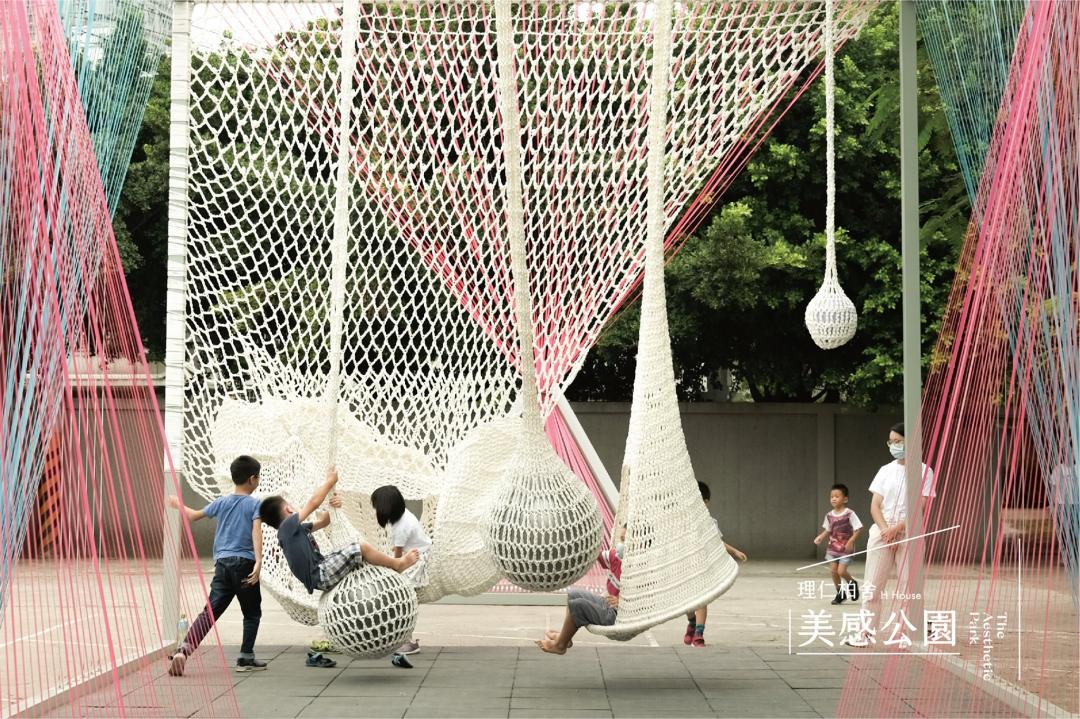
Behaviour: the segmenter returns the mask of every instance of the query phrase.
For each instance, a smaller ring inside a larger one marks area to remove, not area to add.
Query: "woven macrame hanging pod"
[[[671,60],[673,0],[659,0],[652,18],[653,43],[651,85],[649,94],[647,227],[638,357],[629,430],[622,472],[614,542],[625,525],[619,610],[614,626],[588,626],[590,632],[625,641],[649,628],[711,602],[733,585],[739,569],[726,550],[717,525],[701,499],[682,428],[675,382],[665,298],[663,240],[666,230],[664,207],[665,134]]]
[[[170,444],[193,488],[209,501],[230,483],[218,473],[235,455],[256,453],[263,463],[261,491],[302,503],[322,480],[331,442],[345,507],[318,539],[328,549],[362,537],[378,546],[386,532],[373,525],[366,499],[377,486],[393,483],[410,501],[424,501],[421,521],[433,528],[426,586],[416,588],[420,601],[483,591],[510,570],[515,582],[534,587],[562,586],[591,563],[595,523],[591,500],[532,430],[522,430],[523,395],[538,394],[542,419],[565,390],[611,316],[638,285],[644,254],[647,102],[654,2],[513,2],[512,64],[519,108],[507,114],[498,100],[499,57],[493,0],[413,0],[409,2],[177,0],[173,49],[177,69],[191,82],[175,84],[174,111],[186,120],[169,173],[188,208],[170,224],[170,275],[184,312],[169,312],[171,345],[183,359],[184,380],[170,379]],[[773,122],[820,55],[820,2],[779,3],[764,14],[757,0],[676,2],[665,187],[669,249],[678,244],[714,189],[725,185],[750,152],[745,139]],[[536,390],[524,389],[523,369],[534,366],[523,354],[509,257],[504,116],[518,121],[520,166],[512,170],[524,197],[525,270],[517,284],[530,290]],[[300,621],[315,622],[319,598],[294,581],[269,529],[265,587]],[[837,37],[854,35],[870,8],[863,0],[845,0],[837,9]],[[352,64],[351,89],[341,72]]]
[[[502,148],[506,167],[506,225],[513,283],[516,327],[520,345],[518,359],[521,374],[522,434],[505,473],[499,480],[501,488],[492,505],[487,528],[487,547],[499,569],[514,584],[533,591],[549,591],[565,587],[585,575],[595,562],[604,536],[600,511],[591,493],[555,452],[545,435],[539,403],[533,345],[533,316],[526,254],[520,120],[514,64],[514,44],[511,0],[495,0],[498,63],[498,101],[503,124]]]
[[[834,113],[835,101],[834,0],[826,0],[825,42],[826,136],[826,193],[826,266],[824,280],[816,295],[808,304],[805,311],[805,324],[814,342],[823,349],[832,349],[842,346],[853,338],[857,328],[857,312],[853,303],[844,292],[838,281],[836,265],[835,226],[835,149],[834,145],[835,123]]]

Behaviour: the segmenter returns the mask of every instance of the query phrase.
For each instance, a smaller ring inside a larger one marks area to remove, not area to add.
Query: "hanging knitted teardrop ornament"
[[[838,281],[836,265],[835,228],[835,149],[834,145],[835,123],[834,113],[835,101],[835,76],[833,0],[826,0],[826,15],[824,32],[825,58],[826,128],[826,193],[826,267],[824,280],[816,295],[807,305],[804,320],[813,342],[823,349],[832,349],[842,346],[853,338],[857,328],[857,313],[853,302],[847,297]]]

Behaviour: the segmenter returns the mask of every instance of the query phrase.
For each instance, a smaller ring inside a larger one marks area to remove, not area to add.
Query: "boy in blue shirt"
[[[236,672],[264,670],[267,664],[254,658],[254,645],[261,617],[261,594],[259,585],[262,551],[262,532],[259,514],[260,501],[252,496],[259,483],[260,463],[250,456],[241,455],[232,462],[230,471],[235,487],[235,492],[218,498],[199,511],[181,504],[176,496],[169,497],[170,506],[185,512],[190,523],[206,517],[217,518],[214,547],[215,570],[206,607],[192,625],[178,651],[171,658],[169,673],[174,676],[183,675],[187,658],[195,651],[213,624],[230,605],[234,597],[238,599],[243,613],[243,637]]]

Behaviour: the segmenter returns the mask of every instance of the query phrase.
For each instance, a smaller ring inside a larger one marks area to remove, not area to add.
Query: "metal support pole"
[[[902,243],[903,383],[905,436],[906,498],[906,536],[910,538],[923,533],[921,487],[922,483],[921,400],[922,385],[921,366],[921,315],[919,255],[920,251],[918,173],[917,30],[915,0],[900,0],[900,118]],[[905,594],[921,597],[906,601],[908,619],[917,628],[912,640],[918,644],[923,641],[923,540],[909,543]]]
[[[170,131],[167,280],[165,429],[168,455],[163,458],[165,495],[176,493],[183,500],[183,446],[186,283],[189,148],[190,50],[191,0],[176,0],[173,4],[173,23],[170,94]],[[164,638],[175,636],[179,612],[179,570],[181,539],[180,513],[166,508],[164,522],[162,582],[163,594],[161,619]],[[178,486],[174,484],[173,468]]]
[[[565,398],[561,391],[555,391],[556,407],[561,413],[572,436],[603,493],[608,505],[613,511],[617,511],[619,499],[619,490],[614,484],[607,470],[568,401]]]

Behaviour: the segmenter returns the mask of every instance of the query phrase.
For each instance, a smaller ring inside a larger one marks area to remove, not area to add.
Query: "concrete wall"
[[[889,427],[902,416],[898,407],[871,413],[835,405],[806,404],[696,403],[682,406],[683,427],[697,477],[710,485],[713,494],[712,513],[718,517],[726,540],[757,558],[812,559],[823,554],[812,542],[828,506],[828,489],[835,481],[849,485],[852,508],[868,523],[870,496],[867,488],[877,469],[890,459],[884,444]],[[618,482],[630,410],[629,403],[577,403],[573,408],[614,482]],[[200,555],[209,557],[212,553],[214,522],[202,521],[192,526]],[[136,441],[138,421],[132,414],[137,405],[121,402],[120,425],[127,442]],[[145,537],[153,537],[151,553],[157,550],[160,539],[159,516],[140,516],[137,522]],[[134,476],[157,487],[163,479],[159,463],[152,466],[133,468]],[[206,503],[184,482],[184,500],[189,506],[200,507]],[[131,521],[123,521],[124,534],[131,531]]]
[[[812,559],[824,553],[812,543],[828,506],[828,489],[835,481],[849,485],[852,507],[868,524],[870,496],[867,488],[877,469],[890,459],[884,443],[889,427],[901,417],[900,408],[885,408],[875,414],[835,405],[811,404],[705,403],[682,405],[683,428],[697,477],[710,485],[713,495],[712,508],[728,542],[759,558]],[[577,403],[573,408],[613,480],[618,481],[631,406],[623,403]],[[122,396],[117,401],[119,432],[108,430],[103,444],[94,438],[86,448],[88,458],[106,456],[115,466],[120,445],[135,445],[140,441],[151,441],[153,452],[128,452],[128,458],[161,457],[160,437],[146,433],[145,404]],[[161,518],[157,513],[135,511],[136,517],[106,518],[106,530],[131,538],[137,525],[150,555],[160,550]],[[163,485],[161,465],[156,459],[145,466],[128,467],[134,483],[156,488]],[[197,522],[192,528],[200,556],[212,556],[214,522]],[[963,521],[994,522],[995,511],[987,483],[981,508]],[[183,481],[185,503],[199,508],[206,503]],[[956,501],[948,487],[940,484],[938,502],[947,505]],[[965,535],[976,538],[983,534],[976,530]],[[158,403],[163,407],[163,391],[159,388]],[[974,544],[966,549],[973,555],[977,548]]]
[[[831,485],[839,481],[850,487],[851,507],[865,523],[869,522],[870,493],[867,489],[877,469],[891,459],[885,446],[889,427],[902,418],[902,410],[889,408],[875,414],[834,405],[808,404],[699,403],[682,405],[683,427],[696,475],[712,489],[711,511],[718,517],[726,541],[757,558],[813,559],[824,554],[812,542],[829,507],[828,496]],[[618,482],[629,417],[629,403],[577,403],[573,408],[614,482]]]
[[[824,553],[811,543],[828,508],[828,489],[835,481],[847,484],[851,492],[851,506],[865,523],[869,521],[870,495],[867,488],[879,466],[890,460],[885,444],[888,428],[902,416],[899,409],[869,413],[834,405],[808,404],[695,403],[682,405],[683,428],[698,478],[709,484],[713,492],[712,511],[718,517],[726,540],[757,558],[812,559]],[[617,484],[629,418],[629,403],[578,403],[572,407],[613,479]],[[210,556],[213,539],[213,522],[201,522],[192,526],[201,555]],[[188,487],[184,495],[189,506],[200,507],[205,502]]]

